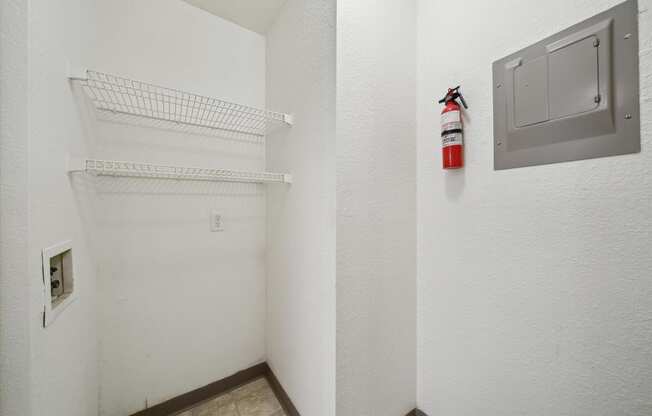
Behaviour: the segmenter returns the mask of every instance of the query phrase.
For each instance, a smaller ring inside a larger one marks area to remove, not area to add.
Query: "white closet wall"
[[[417,406],[430,415],[650,415],[652,369],[652,293],[650,241],[652,231],[652,0],[639,0],[642,153],[497,172],[493,170],[491,62],[622,1],[618,0],[508,0],[497,2],[474,0],[288,0],[266,38],[178,0],[17,0],[0,2],[0,341],[0,415],[5,416],[125,416],[220,379],[266,360],[303,416],[402,416]],[[266,137],[214,136],[98,120],[79,88],[68,81],[69,70],[83,67],[293,115],[296,124]],[[293,174],[291,186],[130,178],[99,178],[66,172],[68,156]],[[49,327],[43,328],[42,248],[72,239],[77,299]],[[470,106],[465,122],[466,168],[456,172],[441,171],[438,100],[447,87],[460,84]],[[224,231],[210,232],[210,211],[222,214]]]
[[[173,181],[127,178],[97,178],[96,184],[97,255],[100,356],[100,415],[105,416],[124,416],[225,377],[265,360],[265,301],[266,202],[265,185],[210,182]],[[256,107],[265,106],[265,38],[178,0],[98,1],[94,69]],[[100,121],[87,127],[95,158],[258,171],[265,171],[265,147],[263,139],[214,137]],[[223,216],[224,232],[210,232],[208,216],[213,208]]]
[[[333,416],[335,399],[335,108],[335,0],[288,0],[267,37],[267,107],[295,113],[295,124],[291,130],[271,135],[267,143],[268,170],[290,171],[295,179],[291,187],[268,187],[268,259],[267,354],[269,364],[302,415],[311,416]]]
[[[337,233],[337,416],[393,416],[406,414],[415,407],[416,341],[415,299],[416,295],[415,255],[416,179],[415,159],[416,23],[415,2],[402,0],[338,1],[337,42]]]
[[[28,247],[26,236],[29,230],[28,201],[29,196],[28,181],[28,72],[29,11],[27,2],[15,2],[1,1],[0,6],[0,375],[0,414],[30,414],[30,379],[31,375],[30,334],[32,307],[30,300],[30,288]]]
[[[20,237],[28,242],[28,280],[30,287],[30,345],[24,347],[30,352],[30,365],[25,371],[30,376],[30,393],[31,415],[58,415],[85,416],[97,414],[98,402],[98,372],[96,270],[89,238],[96,231],[88,215],[90,196],[85,187],[73,190],[66,172],[66,162],[70,149],[83,151],[88,148],[80,120],[77,102],[72,95],[67,77],[68,62],[85,61],[89,57],[85,42],[92,42],[94,30],[93,12],[94,1],[35,0],[27,3],[29,17],[28,72],[29,87],[28,136],[28,159],[21,162],[28,168],[28,230]],[[65,240],[72,240],[76,274],[75,283],[78,299],[50,326],[43,328],[44,289],[42,273],[41,250]],[[25,413],[7,413],[12,416]]]
[[[652,261],[650,241],[652,234],[652,90],[652,1],[639,0],[642,152],[637,154],[493,172],[493,147],[491,62],[619,3],[621,0],[528,0],[489,2],[481,0],[441,1],[419,0],[418,201],[419,407],[429,415],[649,415],[652,410],[652,332],[649,325],[652,312]],[[438,106],[434,102],[451,86],[461,84],[470,107],[465,127],[466,168],[458,173],[441,171]]]

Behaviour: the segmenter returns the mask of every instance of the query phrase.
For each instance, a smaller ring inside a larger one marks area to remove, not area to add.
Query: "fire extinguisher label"
[[[458,132],[454,133],[450,133],[442,135],[442,147],[447,147],[457,145],[462,145],[463,143],[463,137],[462,133]]]
[[[461,130],[462,128],[460,113],[459,111],[449,111],[441,114],[441,129],[442,133],[452,130]]]

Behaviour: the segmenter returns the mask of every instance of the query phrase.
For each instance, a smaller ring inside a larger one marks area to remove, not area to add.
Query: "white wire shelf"
[[[292,183],[292,177],[288,174],[263,172],[254,172],[219,169],[175,166],[135,162],[89,159],[70,159],[68,171],[73,173],[78,172],[86,173],[98,176],[130,177],[201,181],[236,182],[245,183]]]
[[[84,75],[70,78],[73,82],[79,83],[99,113],[112,120],[121,115],[180,125],[197,128],[202,134],[209,130],[220,132],[263,136],[275,128],[284,125],[292,125],[292,115],[247,106],[209,97],[160,86],[96,71],[86,70]]]

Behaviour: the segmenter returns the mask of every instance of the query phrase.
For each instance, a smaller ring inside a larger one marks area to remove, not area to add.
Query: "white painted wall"
[[[288,0],[267,38],[267,103],[270,108],[294,113],[296,124],[290,129],[270,135],[267,142],[268,170],[293,173],[294,182],[290,187],[276,186],[268,188],[268,235],[267,352],[269,364],[302,415],[319,416],[335,416],[335,135],[335,0]]]
[[[84,43],[92,37],[91,2],[76,0],[62,1],[31,0],[28,4],[28,96],[29,122],[27,146],[28,158],[19,161],[27,170],[27,184],[28,200],[27,211],[28,231],[20,236],[28,243],[27,266],[30,291],[29,313],[30,325],[30,362],[24,372],[30,377],[30,408],[28,413],[8,413],[15,414],[87,416],[97,414],[98,392],[98,356],[96,322],[96,271],[88,242],[94,228],[84,215],[82,206],[89,201],[88,192],[74,191],[66,171],[66,162],[70,149],[83,149],[86,145],[79,119],[79,113],[67,77],[68,62],[76,62],[88,56]],[[44,287],[42,277],[41,250],[64,240],[72,240],[75,269],[75,289],[80,296],[49,328],[43,329]]]
[[[652,413],[652,292],[650,243],[652,239],[652,99],[652,18],[649,0],[640,1],[642,154],[493,172],[491,62],[617,4],[617,0],[486,1],[464,0],[455,2],[422,0],[418,1],[418,335],[418,404],[429,415],[648,415]],[[461,84],[470,106],[466,127],[466,169],[448,174],[440,169],[439,106],[434,103],[448,86]]]
[[[416,283],[416,223],[415,115],[416,67],[416,5],[414,1],[396,0],[374,1],[338,1],[337,38],[338,56],[337,73],[337,304],[337,416],[390,416],[403,415],[415,407],[416,341],[415,295]]]
[[[30,415],[30,276],[28,270],[28,248],[27,244],[28,222],[28,181],[27,161],[28,155],[28,23],[29,19],[27,2],[3,0],[0,4],[0,415]]]
[[[266,202],[264,185],[182,182],[116,178],[96,181],[97,199],[94,211],[98,225],[98,275],[101,385],[100,414],[104,416],[123,416],[225,377],[265,360],[265,258]],[[265,38],[177,0],[116,0],[98,2],[95,68],[151,82],[259,107],[265,104]],[[265,170],[265,148],[263,140],[233,140],[99,121],[88,127],[94,144],[94,157],[249,170]],[[210,233],[209,212],[215,208],[223,215],[225,232]]]

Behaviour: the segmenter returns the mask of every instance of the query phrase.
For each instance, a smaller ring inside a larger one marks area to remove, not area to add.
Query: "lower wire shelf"
[[[206,168],[176,166],[124,161],[70,158],[68,171],[72,173],[78,172],[101,176],[130,177],[182,180],[251,183],[283,183],[288,184],[292,183],[292,176],[288,174],[264,172],[256,172]]]

